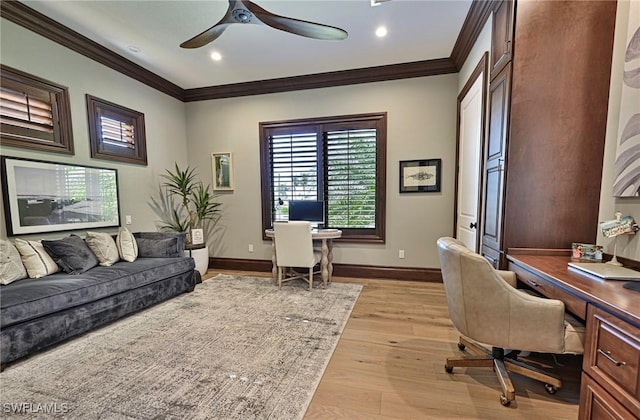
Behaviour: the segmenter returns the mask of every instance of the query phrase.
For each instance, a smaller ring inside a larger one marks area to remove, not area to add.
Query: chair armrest
[[[517,280],[516,275],[514,272],[505,270],[495,270],[497,274],[499,274],[501,278],[511,286],[515,288],[516,288],[517,284]]]

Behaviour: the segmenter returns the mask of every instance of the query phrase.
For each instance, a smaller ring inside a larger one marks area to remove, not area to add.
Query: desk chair
[[[552,395],[563,385],[559,377],[505,355],[505,349],[558,354],[564,353],[579,354],[584,353],[584,325],[566,313],[562,301],[533,296],[516,288],[516,275],[512,272],[495,270],[486,259],[466,248],[463,243],[452,238],[439,238],[437,244],[449,312],[452,322],[461,334],[457,348],[463,351],[467,348],[476,355],[446,358],[445,371],[452,374],[454,367],[493,367],[503,391],[500,397],[501,405],[508,406],[515,398],[515,390],[509,377],[508,370],[545,383],[545,390]],[[491,347],[491,351],[478,343],[485,343]]]
[[[278,275],[278,287],[282,287],[282,282],[300,278],[306,281],[309,285],[309,290],[313,289],[313,267],[320,263],[322,256],[321,252],[314,250],[310,222],[300,221],[291,221],[287,222],[280,222],[274,223],[274,237],[276,252],[276,260]],[[293,270],[294,267],[301,267],[308,268],[308,276],[298,273]],[[289,268],[289,272],[285,272],[285,268]]]

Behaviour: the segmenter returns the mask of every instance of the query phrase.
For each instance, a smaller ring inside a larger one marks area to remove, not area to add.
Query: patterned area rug
[[[335,283],[326,289],[317,288],[310,292],[304,282],[288,282],[279,290],[269,279],[220,275],[197,286],[194,292],[182,295],[12,365],[1,374],[0,418],[10,417],[13,410],[21,418],[149,419],[302,419],[361,290],[361,286]]]

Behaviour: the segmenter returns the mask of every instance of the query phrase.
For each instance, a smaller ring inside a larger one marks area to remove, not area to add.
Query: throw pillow
[[[137,241],[139,238],[157,240],[161,240],[168,239],[177,238],[177,249],[175,255],[176,256],[182,257],[183,252],[185,247],[186,237],[186,232],[137,232],[133,234]],[[139,249],[141,245],[138,243]]]
[[[91,250],[96,256],[101,266],[110,266],[119,260],[119,252],[116,243],[110,234],[98,232],[87,232],[86,235],[85,241]]]
[[[17,280],[23,279],[27,277],[27,273],[20,256],[19,252],[11,242],[3,239],[4,240],[0,240],[0,284],[5,285]]]
[[[136,238],[137,246],[138,244],[139,257],[183,257],[182,253],[178,251],[178,237],[163,239],[158,239]]]
[[[70,236],[59,240],[43,240],[41,241],[44,248],[58,265],[67,273],[72,274],[80,274],[98,265],[99,261],[81,237],[74,235]]]
[[[130,231],[126,228],[121,228],[116,239],[116,243],[120,257],[123,261],[132,262],[136,260],[138,255],[138,249],[137,245],[136,240]]]
[[[22,262],[30,278],[40,278],[55,273],[60,270],[58,266],[45,250],[41,242],[39,241],[27,241],[20,239],[15,239],[14,243],[20,254]]]

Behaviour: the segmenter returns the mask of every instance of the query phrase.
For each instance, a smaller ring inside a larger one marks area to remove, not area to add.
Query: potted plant
[[[195,254],[203,254],[201,266],[208,263],[208,252],[205,235],[212,233],[215,226],[221,215],[221,203],[214,201],[217,196],[212,191],[209,185],[205,185],[200,181],[196,179],[196,170],[188,166],[183,171],[176,162],[174,171],[167,169],[165,174],[161,175],[164,180],[159,186],[159,197],[151,197],[150,207],[161,218],[157,225],[160,231],[185,232],[187,237],[186,249],[199,265]],[[202,275],[207,270],[204,265],[204,271],[199,269]],[[193,252],[201,249],[205,251]]]

